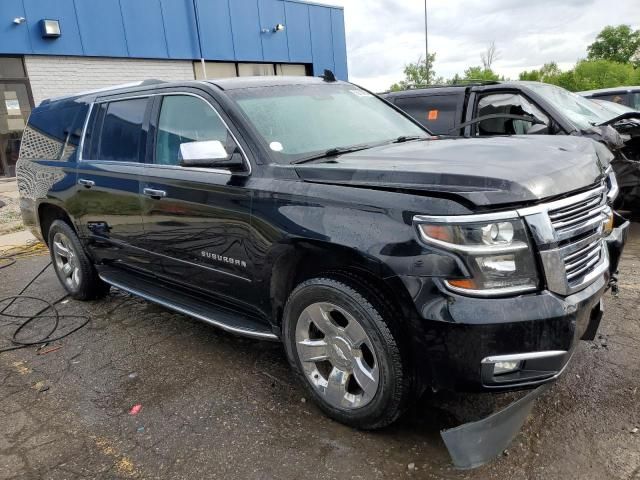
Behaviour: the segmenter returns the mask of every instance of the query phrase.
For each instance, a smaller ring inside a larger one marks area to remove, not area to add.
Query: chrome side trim
[[[79,164],[83,158],[83,153],[86,133],[88,126],[89,121],[91,117],[93,111],[94,103],[90,103],[86,117],[83,125],[82,134],[78,148],[78,152],[77,159]]]
[[[483,364],[494,364],[498,362],[521,361],[545,358],[550,358],[567,355],[568,351],[541,351],[535,352],[513,354],[492,356],[484,358],[481,362]]]
[[[260,332],[238,328],[194,312],[157,297],[153,297],[131,287],[123,285],[117,282],[110,280],[102,275],[99,275],[102,280],[111,285],[119,289],[127,292],[177,312],[197,319],[226,331],[237,334],[249,337],[267,340],[278,341],[278,336],[272,333]]]
[[[227,130],[240,150],[244,161],[248,168],[247,172],[240,172],[238,173],[223,169],[212,169],[176,166],[184,170],[205,171],[211,173],[240,176],[250,176],[252,173],[252,166],[245,151],[225,120],[222,117],[217,110],[207,99],[200,95],[189,92],[172,91],[174,92],[161,92],[128,96],[124,97],[119,97],[111,99],[101,99],[96,101],[91,104],[86,120],[80,145],[81,150],[78,159],[79,162],[83,160],[82,155],[82,151],[88,123],[94,105],[97,104],[141,98],[149,98],[159,96],[190,96],[198,98],[205,102],[213,110]],[[154,164],[140,163],[140,165],[149,166],[157,166]],[[101,160],[87,160],[89,161],[102,162]],[[117,96],[117,91],[112,93]]]
[[[453,286],[447,281],[445,279],[444,283],[447,289],[463,295],[478,297],[497,297],[536,291],[538,288],[535,286],[523,286],[509,287],[497,289],[476,290],[470,289],[466,289]]]
[[[429,215],[417,215],[413,217],[414,223],[445,223],[450,224],[473,223],[478,223],[509,219],[517,219],[519,216],[518,211],[513,210],[511,211],[499,212],[479,214],[463,215],[458,216],[454,215],[435,216]]]
[[[425,235],[419,228],[421,237],[425,242],[449,250],[463,252],[478,255],[491,255],[515,252],[528,249],[529,247],[525,242],[515,242],[510,245],[497,245],[493,246],[487,245],[465,245],[455,244],[432,238]]]

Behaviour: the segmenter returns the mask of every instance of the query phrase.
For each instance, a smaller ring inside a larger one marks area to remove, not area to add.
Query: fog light
[[[511,373],[520,369],[521,365],[521,361],[503,361],[494,363],[494,372],[493,370],[494,375],[499,375],[507,373]]]

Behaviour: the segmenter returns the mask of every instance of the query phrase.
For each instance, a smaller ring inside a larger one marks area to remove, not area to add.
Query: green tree
[[[622,63],[605,60],[580,60],[573,69],[562,72],[555,63],[545,64],[540,70],[526,71],[519,75],[520,80],[534,80],[557,85],[571,91],[578,91],[611,87],[623,85],[634,85],[640,83],[640,69],[635,69],[630,63]]]
[[[463,80],[474,80],[491,81],[500,80],[499,75],[494,72],[489,68],[485,68],[481,66],[473,66],[475,67],[470,67],[465,70],[463,76]]]
[[[607,60],[620,63],[630,63],[637,54],[640,49],[640,30],[633,30],[629,25],[621,25],[617,26],[607,26],[599,33],[594,42],[588,48],[588,60]]]
[[[548,83],[556,83],[558,78],[562,73],[556,62],[551,62],[543,65],[539,70],[526,71],[519,73],[519,79],[521,80],[538,81]]]
[[[404,71],[405,79],[397,83],[393,84],[390,88],[391,91],[398,91],[421,86],[425,86],[437,83],[443,83],[443,79],[441,77],[437,77],[433,67],[434,63],[435,63],[436,53],[430,53],[426,62],[422,57],[415,63],[410,63],[405,66]]]
[[[613,87],[624,85],[632,85],[637,83],[640,77],[640,73],[629,63],[621,63],[605,60],[584,60],[577,63],[575,67],[571,72],[571,78],[565,77],[568,82],[562,87],[575,91]],[[562,75],[560,81],[564,80]]]

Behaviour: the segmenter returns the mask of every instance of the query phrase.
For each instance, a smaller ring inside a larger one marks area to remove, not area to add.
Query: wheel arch
[[[269,280],[269,288],[273,322],[278,329],[282,323],[282,316],[287,299],[296,286],[309,279],[323,275],[348,277],[365,288],[370,285],[376,288],[406,318],[417,315],[414,303],[403,283],[388,266],[379,260],[349,247],[322,242],[304,240],[280,247],[274,261]]]
[[[73,220],[66,210],[56,203],[46,202],[40,202],[37,208],[37,216],[40,230],[44,243],[48,245],[48,234],[51,226],[55,220],[61,220],[66,223],[77,233]]]

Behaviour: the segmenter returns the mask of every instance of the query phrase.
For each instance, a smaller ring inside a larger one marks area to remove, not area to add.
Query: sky
[[[481,65],[480,56],[491,42],[495,42],[499,56],[492,69],[507,78],[517,79],[520,71],[535,69],[550,61],[556,61],[563,70],[572,67],[578,59],[586,57],[586,49],[604,26],[625,23],[640,29],[640,0],[428,0],[429,51],[437,54],[434,69],[437,75],[448,78],[470,66]],[[424,28],[424,0],[327,0],[328,4],[344,6],[350,80],[374,91],[385,91],[391,84],[403,79],[403,68],[406,63],[416,62],[425,51]]]

